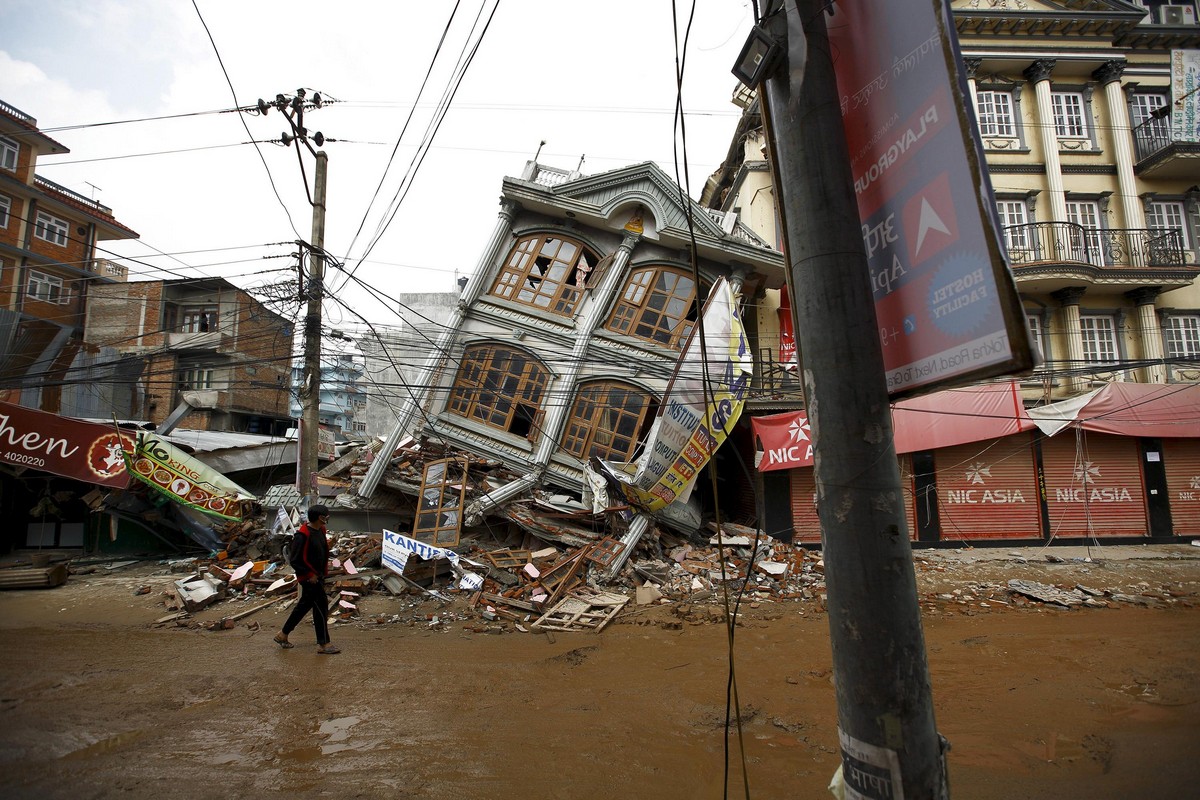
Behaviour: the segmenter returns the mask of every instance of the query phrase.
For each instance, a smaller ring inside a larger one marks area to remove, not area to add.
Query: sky
[[[338,101],[305,114],[308,131],[324,133],[329,160],[325,247],[356,279],[330,269],[323,318],[327,327],[355,330],[365,319],[378,326],[398,325],[404,313],[393,300],[400,293],[454,291],[458,277],[472,275],[497,219],[502,178],[519,174],[541,145],[540,164],[592,174],[653,160],[671,175],[684,175],[675,121],[677,48],[672,15],[677,14],[690,196],[696,198],[727,152],[740,110],[730,102],[738,82],[730,71],[753,23],[751,0],[605,0],[460,0],[356,0],[344,3],[260,0],[0,0],[0,99],[36,118],[40,127],[72,152],[39,159],[38,174],[109,207],[118,221],[141,234],[139,240],[101,242],[105,256],[129,265],[131,279],[219,276],[251,289],[295,278],[294,240],[311,238],[312,216],[301,166],[310,186],[316,161],[309,151],[270,143],[288,127],[283,115],[228,112],[302,87]],[[454,90],[456,66],[478,41],[474,57]],[[441,123],[432,129],[448,92],[454,92]]]

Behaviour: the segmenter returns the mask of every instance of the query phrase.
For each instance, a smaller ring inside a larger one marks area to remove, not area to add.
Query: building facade
[[[192,429],[282,435],[293,425],[288,412],[293,324],[229,282],[218,278],[136,282],[94,287],[88,302],[85,336],[89,348],[109,356],[103,359],[109,372],[116,364],[123,379],[116,384],[125,388],[124,399],[130,403],[123,416],[160,424],[185,400],[192,408],[177,424]],[[111,375],[96,373],[95,385],[103,386]]]
[[[1032,407],[1085,397],[1116,381],[1189,390],[1200,376],[1200,143],[1176,119],[1188,90],[1172,89],[1172,66],[1200,47],[1195,3],[1007,0],[955,0],[951,4],[962,57],[960,68],[968,90],[995,199],[996,217],[1041,366],[1016,384],[1024,406]],[[1200,475],[1194,442],[1181,424],[1178,436],[1153,438],[1082,432],[1078,438],[1029,432],[993,441],[901,454],[911,533],[924,541],[1167,537],[1191,530],[1180,522],[1195,515],[1195,491],[1169,489]],[[736,213],[768,241],[780,242],[778,218],[758,100],[742,87],[735,96],[745,113],[724,165],[707,183],[702,201],[713,208]],[[789,506],[766,525],[814,541],[820,537],[812,468],[791,470]],[[780,296],[768,292],[763,305],[778,307]]]
[[[83,348],[83,324],[88,297],[94,288],[124,282],[127,269],[99,256],[99,242],[138,237],[136,233],[113,218],[112,210],[36,174],[39,158],[69,153],[67,148],[39,130],[36,118],[0,101],[0,395],[7,401],[52,412],[73,413],[73,403],[64,401],[64,389],[77,383],[73,363]]]
[[[362,358],[351,353],[322,354],[319,408],[319,424],[348,437],[365,438],[367,428],[365,419],[368,395],[363,383],[365,372]],[[303,366],[293,366],[291,372],[291,386],[290,415],[298,420],[303,415],[298,395],[303,371]]]
[[[712,286],[724,277],[744,301],[784,285],[782,254],[731,216],[684,200],[680,188],[657,166],[649,162],[588,177],[530,162],[521,177],[504,179],[500,217],[476,271],[428,352],[410,400],[403,403],[389,442],[393,447],[403,432],[501,462],[524,477],[486,501],[495,504],[536,486],[579,495],[588,483],[587,467],[593,457],[612,462],[634,461],[666,395],[671,376]],[[752,350],[759,346],[753,303],[743,302],[741,313]],[[379,458],[358,491],[369,497],[387,461]],[[757,373],[749,395],[762,391]]]

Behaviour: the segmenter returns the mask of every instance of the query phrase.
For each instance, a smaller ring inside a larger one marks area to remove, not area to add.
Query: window
[[[209,306],[197,306],[183,307],[180,312],[179,332],[187,333],[203,333],[217,330],[218,308],[214,305]]]
[[[1164,333],[1167,354],[1168,358],[1194,358],[1200,355],[1200,315],[1172,315],[1165,320]]]
[[[1160,231],[1178,231],[1181,236],[1181,244],[1186,249],[1190,248],[1191,239],[1188,228],[1186,211],[1182,202],[1174,201],[1153,201],[1148,204],[1146,210],[1146,218],[1148,227]]]
[[[1024,200],[998,200],[996,204],[997,212],[1001,225],[1005,245],[1010,255],[1019,261],[1029,260],[1027,255],[1031,247],[1032,234],[1029,228],[1028,207]]]
[[[527,353],[496,345],[477,345],[466,349],[449,400],[449,412],[516,434],[532,438],[541,407],[549,373],[541,363]]]
[[[1137,93],[1130,97],[1130,110],[1131,124],[1135,128],[1153,119],[1154,121],[1147,126],[1152,135],[1160,138],[1169,138],[1169,124],[1166,118],[1154,119],[1153,113],[1168,104],[1168,99],[1166,95],[1149,93]]]
[[[998,91],[978,91],[976,97],[981,137],[1003,137],[1014,138],[1018,136],[1015,120],[1013,97],[1010,92]]]
[[[29,274],[29,280],[26,294],[29,298],[52,304],[66,304],[69,300],[68,294],[64,289],[64,284],[61,278],[32,270]]]
[[[187,391],[213,388],[213,369],[208,367],[190,367],[180,370],[178,380],[180,391]]]
[[[558,236],[537,235],[523,238],[517,242],[501,270],[491,291],[492,295],[563,315],[571,315],[587,276],[599,259],[578,243]]]
[[[1074,223],[1083,229],[1071,229],[1070,237],[1071,260],[1097,265],[1106,264],[1104,242],[1101,221],[1101,211],[1098,203],[1094,201],[1072,201],[1066,203],[1068,222]]]
[[[1051,96],[1052,109],[1056,133],[1059,137],[1072,138],[1085,138],[1089,136],[1085,112],[1086,104],[1082,94],[1075,92],[1053,92]]]
[[[0,195],[0,228],[7,228],[8,226],[11,210],[11,198],[4,195]]]
[[[19,144],[8,137],[0,136],[0,168],[9,171],[15,172],[17,168],[19,149]]]
[[[637,269],[630,276],[607,324],[608,329],[680,350],[695,322],[696,312],[695,305],[696,289],[694,280],[681,269],[662,266]]]
[[[1110,316],[1099,316],[1081,315],[1080,323],[1084,360],[1089,363],[1110,363],[1118,361],[1118,356],[1115,320]]]
[[[645,426],[652,415],[653,400],[642,390],[629,384],[606,381],[585,384],[581,387],[567,422],[562,446],[565,451],[582,459],[593,457],[609,460],[628,461],[632,459]]]
[[[62,246],[66,246],[69,233],[69,225],[66,221],[43,212],[38,212],[35,221],[35,236],[48,242]]]
[[[1026,312],[1026,318],[1031,340],[1043,357],[1047,357],[1044,326],[1040,314]]]

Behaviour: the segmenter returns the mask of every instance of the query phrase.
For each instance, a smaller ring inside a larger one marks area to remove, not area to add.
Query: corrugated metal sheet
[[[819,543],[821,530],[817,509],[815,481],[815,471],[812,466],[790,470],[791,484],[791,501],[795,535],[793,541],[797,543]]]
[[[1046,497],[1051,537],[1079,537],[1146,536],[1148,532],[1146,502],[1137,439],[1097,433],[1086,433],[1077,437],[1074,431],[1067,431],[1042,441]]]
[[[817,504],[817,497],[815,485],[815,470],[812,466],[790,470],[791,480],[791,501],[795,532],[794,543],[819,543],[821,530]],[[904,514],[910,540],[915,539],[916,531],[915,502],[911,459],[906,455],[899,458],[901,477],[901,487],[904,505]]]
[[[1025,539],[1041,537],[1041,512],[1032,437],[1028,433],[939,449],[934,452],[939,518],[941,527],[940,540],[947,541],[982,539]]]
[[[1193,439],[1163,439],[1162,443],[1172,522],[1175,536],[1200,536],[1200,441]]]

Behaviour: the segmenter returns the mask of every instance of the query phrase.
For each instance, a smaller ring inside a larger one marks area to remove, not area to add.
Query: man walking
[[[324,582],[328,572],[328,556],[327,523],[329,516],[329,508],[317,503],[308,509],[308,521],[300,526],[294,536],[289,549],[289,562],[295,572],[300,588],[300,598],[281,630],[273,639],[281,648],[290,648],[294,646],[288,639],[289,635],[311,610],[320,654],[336,654],[341,652],[337,646],[330,643],[327,620],[329,611]]]

